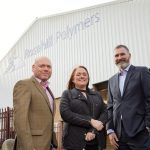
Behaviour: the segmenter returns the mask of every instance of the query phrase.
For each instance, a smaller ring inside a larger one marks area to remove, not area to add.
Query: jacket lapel
[[[35,85],[35,86],[40,93],[42,94],[48,105],[51,111],[50,103],[47,95],[45,91],[42,87],[34,77],[32,77],[32,80]]]
[[[77,99],[83,101],[87,103],[87,100],[83,94],[75,88],[71,90],[73,92],[72,97],[73,99]]]
[[[124,85],[123,91],[123,95],[122,96],[124,95],[126,89],[130,79],[133,73],[133,71],[135,67],[132,65],[131,65],[127,73],[127,74]]]
[[[116,89],[115,90],[120,98],[121,96],[121,94],[119,86],[119,73],[117,73],[114,78],[115,78],[114,81],[115,79],[115,84],[113,84],[117,86],[115,87]]]

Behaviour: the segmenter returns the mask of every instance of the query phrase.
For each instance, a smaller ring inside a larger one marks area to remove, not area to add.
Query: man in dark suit
[[[16,150],[50,150],[50,145],[52,141],[52,138],[54,142],[55,140],[55,145],[57,144],[56,141],[53,131],[54,121],[54,110],[55,112],[54,98],[52,93],[46,84],[49,82],[47,81],[51,76],[52,72],[52,68],[51,61],[46,57],[40,57],[35,60],[35,62],[32,67],[33,75],[31,78],[19,81],[18,81],[14,87],[13,97],[14,115],[14,124],[17,137],[16,143]]]
[[[128,48],[124,45],[118,45],[114,51],[114,56],[115,64],[119,67],[119,72],[109,79],[108,88],[108,114],[110,119],[107,125],[107,133],[109,137],[111,145],[118,150],[150,150],[150,74],[149,70],[145,67],[136,67],[130,64],[131,55]]]

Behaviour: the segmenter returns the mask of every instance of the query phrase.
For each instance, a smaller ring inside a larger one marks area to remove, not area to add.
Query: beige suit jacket
[[[53,114],[50,108],[50,106],[48,98],[43,88],[34,77],[32,77],[29,79],[18,81],[14,87],[13,96],[14,116],[14,123],[15,129],[17,136],[17,150],[49,150],[50,148],[50,144],[52,139],[53,125],[54,121],[53,120]]]

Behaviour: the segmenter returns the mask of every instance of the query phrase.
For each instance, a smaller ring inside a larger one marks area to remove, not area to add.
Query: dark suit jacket
[[[31,78],[17,82],[14,88],[13,96],[14,114],[14,123],[15,129],[17,136],[17,150],[33,150],[34,148],[37,150],[49,150],[50,148],[50,144],[52,139],[53,127],[53,115],[54,115],[51,110],[50,107],[49,101],[45,91],[34,77]]]
[[[124,128],[127,133],[129,137],[133,137],[138,133],[147,127],[150,127],[150,74],[149,70],[145,67],[136,67],[131,65],[127,73],[127,74],[124,86],[123,94],[122,97],[119,88],[119,74],[115,74],[112,78],[110,78],[108,85],[108,98],[109,96],[108,103],[108,114],[110,119],[107,125],[107,129],[113,129],[117,134],[120,138],[121,130],[121,114],[122,116],[122,121]]]

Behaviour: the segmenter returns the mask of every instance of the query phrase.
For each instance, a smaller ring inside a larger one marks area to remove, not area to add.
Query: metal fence
[[[3,142],[7,139],[14,138],[15,136],[13,124],[13,109],[8,107],[6,108],[0,109],[0,149],[1,147]]]
[[[13,123],[13,109],[8,107],[6,108],[0,109],[0,149],[1,149],[3,142],[7,139],[14,139],[15,137],[15,135]],[[58,142],[58,146],[57,150],[61,150],[62,144],[61,145],[62,141],[62,134],[63,122],[59,121],[60,122],[55,122],[54,127],[54,132],[56,133],[56,137]]]

